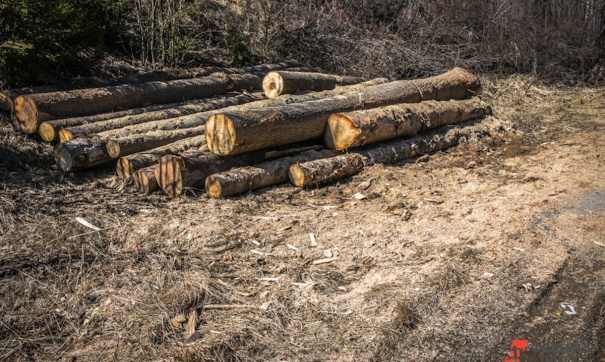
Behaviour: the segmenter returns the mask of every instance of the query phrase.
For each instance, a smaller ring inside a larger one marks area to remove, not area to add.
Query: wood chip
[[[353,198],[358,200],[362,200],[366,198],[366,196],[358,192],[353,195]]]
[[[254,239],[251,241],[254,245],[259,246],[262,244],[260,242]]]
[[[272,282],[278,282],[279,280],[279,278],[275,278],[265,277],[264,278],[260,278],[258,279],[259,281]]]
[[[334,257],[330,258],[327,258],[315,260],[312,263],[312,264],[317,265],[319,264],[330,263],[339,259],[338,257]]]
[[[270,256],[273,254],[266,252],[261,251],[253,249],[251,250],[250,251],[250,252],[261,256]]]
[[[299,249],[294,246],[290,244],[287,244],[287,246],[288,248],[293,250],[296,251],[300,251],[300,249]]]
[[[318,245],[317,241],[313,233],[309,233],[310,243],[311,241],[311,246],[314,247]]]
[[[332,258],[334,256],[331,250],[329,249],[327,249],[323,251],[323,255],[327,258]]]
[[[605,244],[595,241],[594,242],[595,244],[600,246],[605,247]]]
[[[201,309],[206,310],[212,310],[221,309],[225,310],[232,309],[255,309],[259,308],[255,305],[230,304],[208,304],[201,306],[200,310]]]
[[[75,217],[75,220],[79,222],[81,224],[93,230],[98,231],[102,231],[103,229],[93,225],[86,220],[80,217]]]

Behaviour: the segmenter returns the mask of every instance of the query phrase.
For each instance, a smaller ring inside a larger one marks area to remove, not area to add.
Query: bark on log
[[[465,127],[447,126],[437,130],[408,139],[391,141],[369,148],[363,149],[329,158],[295,164],[290,167],[289,176],[292,183],[296,186],[305,186],[334,181],[340,178],[351,176],[358,173],[366,167],[380,163],[395,163],[407,159],[445,149],[457,145],[461,140],[474,136],[492,135],[505,129],[505,123],[489,117],[482,122],[468,122]]]
[[[155,170],[159,167],[156,165],[152,166],[137,170],[133,175],[133,180],[136,187],[139,192],[143,194],[148,195],[154,191],[160,189],[155,176]]]
[[[324,137],[326,145],[331,149],[340,150],[351,148],[399,137],[409,137],[424,131],[442,126],[460,123],[471,119],[480,118],[491,114],[491,107],[477,99],[459,101],[428,101],[412,104],[402,104],[366,110],[334,114],[329,118]]]
[[[334,97],[292,105],[245,112],[223,112],[209,118],[206,130],[207,144],[212,152],[222,156],[231,155],[322,137],[329,116],[335,113],[363,109],[375,108],[400,103],[415,103],[425,100],[439,100],[464,99],[477,93],[480,89],[479,79],[464,69],[456,68],[438,76],[422,79],[397,81],[364,89]]]
[[[288,96],[253,102],[237,106],[228,107],[224,109],[210,111],[159,121],[150,122],[110,131],[103,132],[96,135],[100,138],[109,140],[107,144],[109,154],[113,157],[117,158],[163,145],[186,138],[204,134],[205,130],[204,124],[208,118],[222,112],[228,112],[243,111],[280,106],[296,103],[308,102],[363,89],[387,82],[383,77],[355,85],[339,87],[333,90],[302,95]]]
[[[292,94],[301,91],[317,91],[334,89],[338,85],[350,85],[363,82],[364,78],[332,75],[330,74],[297,72],[287,71],[274,71],[266,74],[263,80],[263,90],[268,98],[275,98],[283,94]]]
[[[62,171],[67,172],[97,166],[111,162],[113,159],[107,154],[105,145],[102,141],[90,139],[81,138],[66,142],[57,144],[54,149],[53,155],[57,164]]]
[[[323,150],[321,151],[307,151],[294,156],[285,157],[263,163],[258,165],[235,168],[228,171],[217,173],[206,178],[205,183],[205,188],[209,196],[213,198],[218,198],[241,194],[250,190],[255,190],[261,188],[286,182],[288,181],[288,174],[290,166],[296,163],[336,156],[338,153],[331,150]]]
[[[178,154],[191,149],[202,151],[208,151],[205,145],[205,135],[189,138],[180,141],[174,142],[164,146],[119,158],[116,167],[116,172],[121,179],[128,179],[138,170],[149,166],[158,162],[161,157],[174,153]]]
[[[245,93],[232,96],[213,99],[200,100],[196,102],[151,112],[144,112],[139,114],[80,125],[75,127],[67,127],[60,130],[60,141],[64,142],[80,136],[88,136],[110,130],[123,129],[123,136],[127,135],[131,133],[133,128],[123,128],[129,126],[145,124],[153,121],[170,119],[187,115],[248,103],[264,99],[261,93]],[[41,123],[40,132],[42,134],[42,128],[45,123]],[[150,130],[143,127],[142,132]],[[119,137],[117,134],[112,137]]]
[[[189,99],[198,99],[227,93],[236,90],[260,88],[262,81],[257,75],[247,74],[236,74],[232,75],[219,74],[208,77],[164,82],[152,82],[135,85],[124,85],[101,88],[86,89],[63,92],[56,92],[35,94],[19,96],[15,99],[13,121],[18,128],[27,133],[37,132],[40,122],[52,119],[87,115],[108,112],[122,108],[133,108],[151,104],[171,103]]]

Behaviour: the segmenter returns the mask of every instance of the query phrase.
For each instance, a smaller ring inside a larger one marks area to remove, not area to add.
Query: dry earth
[[[198,189],[174,201],[160,195],[140,196],[132,193],[132,186],[118,182],[110,168],[64,176],[54,166],[47,147],[15,133],[4,119],[0,129],[0,358],[4,360],[68,360],[72,361],[123,360],[411,361],[504,361],[513,339],[529,340],[523,360],[605,361],[605,89],[545,86],[522,76],[488,81],[484,98],[494,104],[496,117],[515,125],[507,136],[472,140],[457,148],[416,162],[374,167],[338,183],[303,190],[284,185],[225,200],[209,200]],[[180,314],[195,316],[195,336],[185,341],[186,326],[170,322]],[[81,217],[104,229],[98,233],[79,224],[74,217]],[[311,262],[332,255],[339,259],[317,266]],[[203,309],[217,303],[231,308]],[[309,232],[314,234],[318,244],[312,247]]]

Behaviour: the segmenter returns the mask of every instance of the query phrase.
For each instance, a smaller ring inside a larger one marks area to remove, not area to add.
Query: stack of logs
[[[153,73],[132,80],[126,84],[66,91],[30,90],[5,91],[0,96],[0,105],[10,105],[14,125],[25,133],[38,133],[43,140],[55,143],[54,156],[59,168],[66,172],[84,169],[114,162],[119,178],[132,179],[137,189],[146,194],[160,189],[173,198],[190,188],[205,188],[210,197],[225,197],[289,181],[298,186],[313,185],[352,175],[375,163],[392,163],[455,146],[460,140],[473,135],[489,134],[501,126],[495,120],[488,124],[479,120],[492,113],[490,107],[475,97],[481,90],[479,79],[464,69],[456,68],[437,76],[422,79],[390,81],[381,77],[373,80],[317,73],[294,62],[286,62],[239,69],[208,67],[179,72]],[[452,126],[463,123],[463,127]]]

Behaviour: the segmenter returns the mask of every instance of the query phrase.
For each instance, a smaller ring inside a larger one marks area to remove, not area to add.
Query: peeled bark
[[[108,112],[118,109],[141,107],[145,105],[171,103],[189,99],[195,99],[224,94],[234,90],[252,89],[261,87],[262,80],[256,75],[248,74],[236,74],[232,75],[219,74],[208,77],[164,82],[152,82],[135,85],[126,85],[59,92],[43,93],[19,96],[15,99],[13,121],[18,128],[27,133],[37,132],[40,122],[53,119],[80,116]]]
[[[210,111],[164,120],[144,123],[110,131],[102,132],[95,136],[109,140],[107,144],[109,154],[115,158],[150,149],[186,138],[204,134],[206,120],[214,115],[223,112],[248,112],[256,109],[269,108],[276,106],[284,106],[295,103],[309,102],[362,89],[386,82],[383,77],[355,85],[339,87],[334,90],[293,96],[286,96],[273,99],[263,100],[217,110]]]
[[[148,195],[154,191],[160,189],[155,176],[155,170],[159,167],[156,165],[153,166],[147,167],[136,171],[133,175],[133,180],[136,187],[142,194]]]
[[[326,144],[330,149],[340,150],[351,148],[399,137],[408,137],[420,132],[446,125],[452,125],[491,114],[491,107],[477,99],[459,101],[428,101],[412,104],[402,104],[368,110],[363,110],[330,115],[324,138]]]
[[[288,173],[290,166],[296,163],[335,156],[339,153],[331,150],[324,150],[320,151],[307,151],[294,156],[285,157],[253,166],[235,168],[228,171],[217,173],[206,178],[205,184],[205,188],[209,196],[213,198],[218,198],[241,194],[250,190],[255,190],[261,188],[286,182],[288,181]]]
[[[160,120],[164,120],[178,117],[242,104],[261,100],[264,98],[261,93],[244,93],[228,97],[224,97],[213,99],[199,100],[195,102],[165,109],[122,117],[85,124],[74,127],[67,127],[60,130],[60,138],[61,142],[67,141],[79,136],[90,136],[101,132],[123,128],[123,135],[128,135],[134,127],[128,128],[123,127],[146,124],[153,121]],[[145,126],[141,126],[143,132],[148,131]],[[44,124],[44,122],[39,129],[41,134]],[[119,137],[116,134],[112,137]]]
[[[207,122],[206,133],[207,144],[213,153],[224,156],[236,154],[322,137],[328,118],[334,113],[381,107],[399,103],[415,103],[425,100],[439,100],[464,99],[477,93],[480,89],[479,79],[462,68],[456,68],[446,73],[425,79],[396,81],[329,98],[297,104],[242,112],[223,112],[210,117]]]
[[[295,164],[290,167],[289,176],[292,183],[296,186],[305,186],[334,181],[340,178],[351,176],[372,165],[382,163],[395,163],[403,160],[449,148],[455,146],[463,139],[474,136],[490,135],[503,130],[505,124],[495,119],[487,119],[479,123],[475,122],[463,128],[451,126],[447,126],[437,130],[408,139],[391,141],[369,148],[359,150],[329,158]]]
[[[111,162],[113,159],[107,154],[105,145],[102,141],[82,138],[78,138],[68,142],[60,143],[55,146],[53,154],[58,166],[62,171],[66,172],[97,166]]]
[[[149,166],[158,162],[161,157],[174,153],[178,154],[191,149],[195,149],[200,151],[204,150],[207,151],[207,147],[205,147],[205,135],[189,138],[168,144],[164,146],[126,156],[119,158],[116,167],[116,171],[119,177],[123,179],[129,179],[138,170]]]
[[[301,91],[317,91],[334,89],[338,85],[350,85],[363,82],[364,78],[354,77],[340,76],[328,74],[316,73],[309,73],[286,71],[274,71],[265,75],[262,86],[265,93],[268,98],[275,98],[283,94],[292,94]]]

